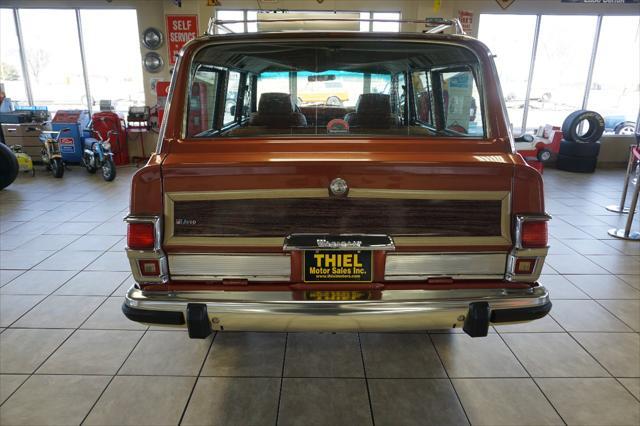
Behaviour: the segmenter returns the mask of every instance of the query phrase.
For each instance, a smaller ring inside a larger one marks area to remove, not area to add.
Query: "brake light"
[[[547,247],[548,241],[547,222],[538,220],[536,221],[526,221],[522,223],[521,234],[521,244],[523,248],[540,248]]]
[[[150,249],[154,249],[155,237],[155,233],[154,224],[150,223],[129,223],[127,230],[127,244],[128,248],[137,250]]]

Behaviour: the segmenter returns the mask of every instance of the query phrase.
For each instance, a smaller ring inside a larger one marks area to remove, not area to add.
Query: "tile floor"
[[[109,425],[127,424],[250,425],[360,425],[449,424],[508,425],[527,424],[640,425],[640,245],[608,238],[607,228],[621,224],[624,217],[607,212],[602,206],[618,202],[623,172],[602,170],[591,176],[549,170],[545,173],[547,209],[554,217],[550,227],[551,251],[541,282],[550,289],[554,305],[551,315],[534,323],[493,327],[488,338],[473,339],[456,332],[373,334],[222,333],[205,340],[189,340],[184,332],[160,327],[146,327],[126,320],[119,310],[123,294],[132,283],[123,249],[125,229],[122,219],[128,206],[128,183],[134,168],[121,168],[116,182],[108,183],[75,167],[59,181],[41,172],[34,178],[23,176],[0,196],[0,425],[74,424]]]

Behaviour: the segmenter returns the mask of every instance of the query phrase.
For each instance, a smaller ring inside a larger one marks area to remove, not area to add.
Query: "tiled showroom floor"
[[[129,179],[134,168],[121,168],[115,182],[107,183],[75,166],[61,181],[41,172],[34,178],[24,176],[0,194],[0,424],[118,424],[321,425],[481,424],[492,425],[541,424],[640,425],[640,244],[609,239],[607,229],[625,219],[602,208],[619,200],[623,171],[600,170],[594,175],[579,175],[551,170],[545,172],[547,209],[555,217],[551,224],[551,254],[541,282],[550,289],[554,305],[550,317],[525,325],[495,327],[487,338],[472,339],[461,333],[333,334],[310,333],[296,334],[222,333],[205,340],[189,340],[185,332],[155,327],[148,328],[126,320],[120,310],[123,295],[132,282],[123,250]]]

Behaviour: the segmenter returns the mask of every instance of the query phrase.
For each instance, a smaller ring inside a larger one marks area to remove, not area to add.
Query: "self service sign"
[[[177,55],[182,47],[189,41],[195,38],[198,32],[198,20],[197,15],[166,15],[166,18],[168,42],[169,60],[171,65],[175,64]]]

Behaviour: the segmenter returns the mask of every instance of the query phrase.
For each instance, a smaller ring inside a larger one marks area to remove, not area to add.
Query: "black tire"
[[[597,158],[575,157],[564,155],[559,154],[557,159],[556,166],[557,169],[571,172],[586,173],[592,173],[595,171],[597,163]]]
[[[585,110],[578,110],[568,115],[564,121],[562,126],[563,138],[568,141],[586,143],[594,143],[598,141],[604,132],[605,128],[604,118],[599,114],[597,112]],[[578,127],[583,121],[587,121],[588,127],[584,134],[580,135],[578,133]]]
[[[107,158],[102,166],[102,172],[104,180],[109,182],[114,180],[116,177],[116,167],[111,157]]]
[[[537,152],[537,157],[538,161],[543,162],[544,162],[548,161],[551,157],[551,151],[547,149],[542,149]]]
[[[618,124],[614,129],[614,133],[617,135],[623,134],[624,135],[632,135],[635,133],[636,123],[629,121],[625,121],[625,122]]]
[[[573,142],[562,140],[560,144],[559,150],[559,154],[566,156],[588,158],[596,158],[599,154],[601,144],[599,142],[590,144]]]
[[[51,170],[55,178],[62,178],[64,174],[64,165],[61,158],[54,158],[51,162]]]
[[[19,171],[19,165],[17,159],[15,155],[7,145],[0,143],[0,191],[15,181]]]

